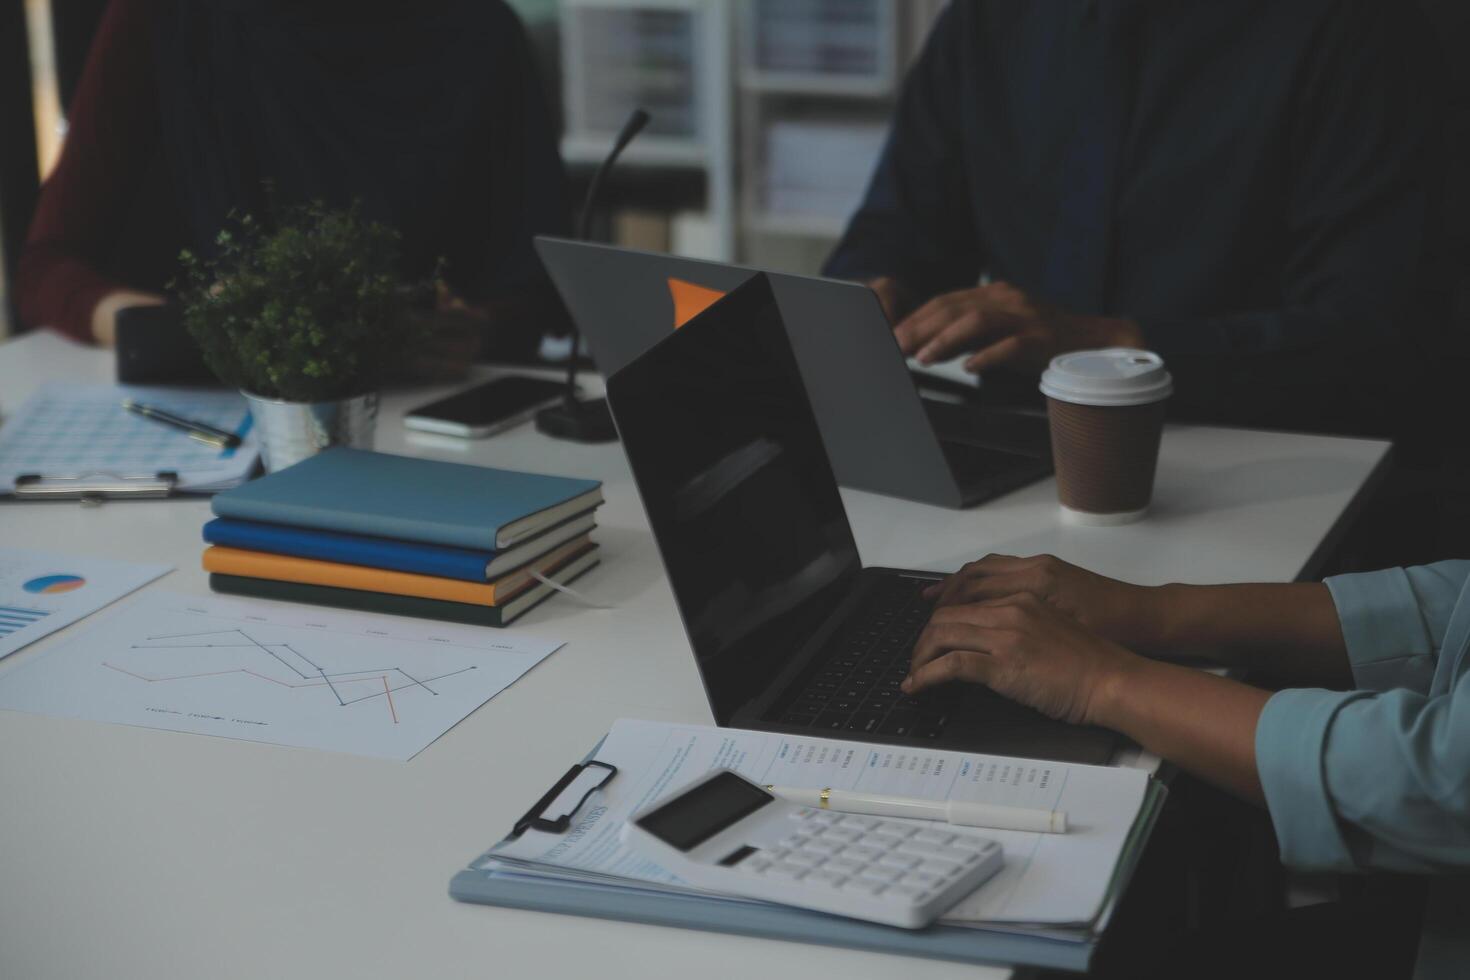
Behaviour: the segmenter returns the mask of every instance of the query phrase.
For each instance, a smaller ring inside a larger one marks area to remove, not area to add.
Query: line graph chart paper
[[[408,760],[556,649],[559,643],[453,625],[152,591],[91,630],[0,677],[0,708]]]

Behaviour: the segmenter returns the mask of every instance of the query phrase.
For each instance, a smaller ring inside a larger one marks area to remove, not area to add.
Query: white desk
[[[604,479],[607,502],[599,515],[604,564],[578,584],[618,608],[600,612],[554,598],[511,628],[566,641],[567,645],[408,764],[0,711],[0,976],[17,980],[188,977],[237,978],[592,977],[715,977],[975,978],[1008,976],[1007,971],[677,930],[461,905],[446,896],[450,876],[506,831],[513,819],[622,715],[709,724],[707,705],[620,447],[555,444],[526,427],[458,451],[409,443],[398,418],[434,392],[422,390],[388,396],[379,428],[378,449]],[[1386,443],[1181,426],[1165,436],[1153,517],[1132,527],[1105,529],[1061,527],[1050,480],[973,511],[954,512],[846,490],[844,497],[867,563],[947,570],[986,552],[1049,553],[1140,583],[1298,578],[1385,457]],[[198,563],[207,499],[103,504],[0,504],[0,543],[119,558],[174,562],[178,570],[151,587],[203,594],[208,586]],[[0,409],[8,413],[46,379],[110,380],[111,357],[40,333],[0,346]],[[0,663],[0,671],[13,669],[69,635],[65,630]]]

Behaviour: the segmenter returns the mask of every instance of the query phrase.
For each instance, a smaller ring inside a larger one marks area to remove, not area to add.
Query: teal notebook
[[[211,505],[216,516],[465,548],[496,550],[507,548],[603,501],[600,481],[543,475],[335,447],[280,471],[215,496]]]

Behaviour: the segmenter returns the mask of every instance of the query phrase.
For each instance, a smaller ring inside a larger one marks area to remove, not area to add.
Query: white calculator
[[[1000,843],[944,824],[924,825],[804,807],[784,801],[730,770],[718,770],[634,816],[622,828],[623,843],[695,887],[715,892],[775,902],[907,928],[920,928],[933,921],[998,871],[1003,862]]]

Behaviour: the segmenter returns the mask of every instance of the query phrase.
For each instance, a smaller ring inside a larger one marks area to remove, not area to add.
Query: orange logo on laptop
[[[674,304],[674,329],[677,330],[725,295],[724,292],[671,277],[666,280]]]

